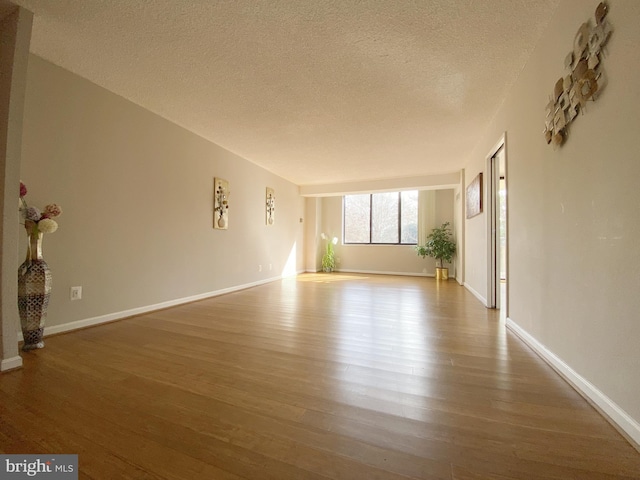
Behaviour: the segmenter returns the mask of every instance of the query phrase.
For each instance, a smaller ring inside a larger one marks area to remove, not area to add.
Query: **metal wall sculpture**
[[[573,50],[566,56],[564,64],[567,73],[556,82],[553,93],[546,108],[546,116],[544,133],[547,143],[556,146],[562,145],[568,134],[568,126],[577,116],[579,112],[584,113],[587,101],[596,99],[604,84],[604,71],[602,67],[603,49],[607,42],[612,30],[606,18],[608,11],[608,5],[602,1],[597,7],[595,13],[595,26],[589,20],[581,25],[574,39]]]

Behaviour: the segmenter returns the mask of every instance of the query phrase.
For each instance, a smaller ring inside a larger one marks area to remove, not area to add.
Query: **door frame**
[[[498,233],[499,223],[498,201],[500,172],[499,167],[496,163],[496,155],[503,149],[505,169],[505,185],[507,185],[507,172],[508,168],[507,153],[507,140],[505,131],[486,157],[486,169],[488,173],[486,181],[487,203],[487,307],[499,309],[506,306],[506,313],[508,317],[508,309],[509,273],[508,248],[509,238],[508,231],[509,223],[507,218],[506,251],[506,263],[505,267],[507,282],[506,299],[500,299],[500,272],[498,258],[500,254],[499,248],[499,237]],[[507,217],[509,209],[507,204]]]

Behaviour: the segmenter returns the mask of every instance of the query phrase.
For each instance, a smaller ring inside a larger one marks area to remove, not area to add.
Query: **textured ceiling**
[[[297,184],[308,185],[455,172],[462,167],[521,70],[560,0],[256,0],[13,0],[35,13],[31,50],[38,55],[132,101]]]
[[[15,5],[11,4],[8,0],[0,0],[0,20],[5,19],[3,18],[13,12],[16,9]]]

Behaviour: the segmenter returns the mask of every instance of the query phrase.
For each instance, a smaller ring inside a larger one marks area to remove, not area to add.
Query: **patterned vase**
[[[23,350],[30,350],[44,347],[43,334],[52,284],[52,274],[47,264],[42,257],[42,241],[43,233],[29,233],[29,244],[25,262],[19,267],[18,276],[18,307],[24,340]]]

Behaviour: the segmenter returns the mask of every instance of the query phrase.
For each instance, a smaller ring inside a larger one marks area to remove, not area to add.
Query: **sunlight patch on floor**
[[[333,273],[329,273],[320,272],[316,273],[306,273],[298,276],[296,281],[303,282],[332,283],[343,281],[354,280],[358,279],[361,280],[366,279],[369,277],[360,275],[348,275]]]

